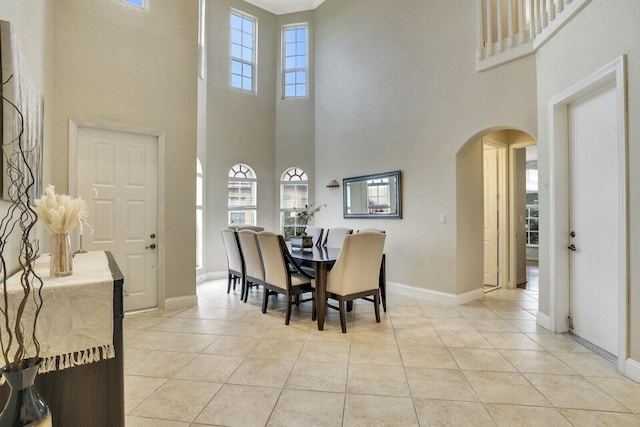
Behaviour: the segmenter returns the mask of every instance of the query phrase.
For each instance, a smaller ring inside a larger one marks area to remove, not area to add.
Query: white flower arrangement
[[[86,218],[88,214],[88,209],[85,202],[82,198],[72,198],[71,196],[62,194],[56,194],[54,185],[49,184],[45,190],[45,194],[34,201],[35,205],[35,210],[38,217],[47,227],[52,234],[69,234],[77,225],[81,235],[83,230],[82,223]]]

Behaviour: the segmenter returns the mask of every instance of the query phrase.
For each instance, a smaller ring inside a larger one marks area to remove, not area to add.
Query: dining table
[[[340,252],[340,248],[324,247],[312,246],[314,247],[301,249],[293,248],[290,252],[293,259],[299,264],[307,263],[313,265],[315,274],[315,286],[316,310],[318,329],[323,331],[326,311],[326,285],[327,273],[337,259]]]

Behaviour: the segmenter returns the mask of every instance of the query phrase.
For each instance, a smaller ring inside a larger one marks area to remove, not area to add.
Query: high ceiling
[[[279,15],[308,10],[312,10],[325,1],[323,0],[245,0],[245,1],[272,13]]]

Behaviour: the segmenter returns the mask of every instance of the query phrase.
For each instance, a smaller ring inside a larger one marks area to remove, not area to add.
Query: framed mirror
[[[347,178],[343,178],[343,212],[344,218],[401,218],[401,171],[391,172]]]

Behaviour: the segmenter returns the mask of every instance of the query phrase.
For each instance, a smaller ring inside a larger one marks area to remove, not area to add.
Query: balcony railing
[[[584,7],[588,4],[590,0],[477,0],[479,21],[478,28],[477,71],[482,71],[504,63],[533,53],[560,29],[567,22]]]

